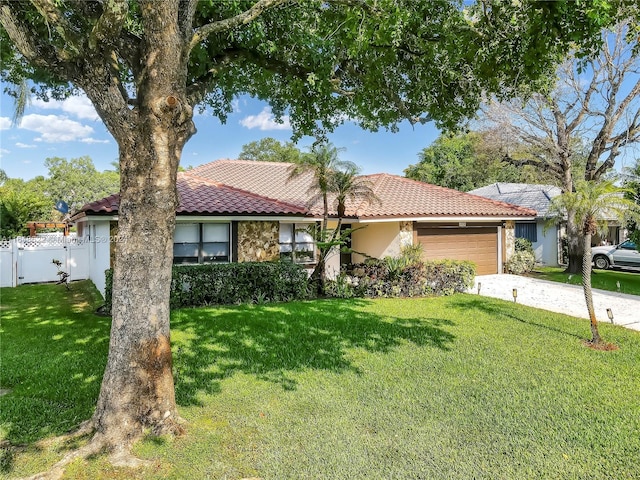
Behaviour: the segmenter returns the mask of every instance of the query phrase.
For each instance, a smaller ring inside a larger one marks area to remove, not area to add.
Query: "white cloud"
[[[258,115],[251,115],[246,117],[240,121],[241,125],[249,129],[257,128],[262,131],[271,130],[290,130],[291,128],[289,117],[286,115],[282,117],[282,123],[277,123],[274,118],[271,110],[269,107],[265,107]]]
[[[91,101],[84,95],[79,96],[73,96],[61,101],[57,100],[50,100],[46,102],[40,99],[35,98],[31,101],[33,106],[38,108],[50,110],[52,109],[59,110],[72,115],[79,119],[98,120],[99,117]]]
[[[0,117],[0,130],[5,130],[10,128],[12,124],[12,122],[10,118],[8,117]]]
[[[22,163],[25,164],[30,164],[33,162],[30,160],[23,160]]]
[[[10,151],[6,149],[0,149],[0,155],[5,155],[10,153]]]
[[[57,143],[71,141],[76,141],[88,138],[95,131],[91,127],[69,119],[66,116],[30,114],[24,116],[20,124],[20,128],[36,132],[42,135],[34,140],[49,143]]]
[[[80,140],[81,142],[89,144],[106,144],[110,143],[109,140],[103,140],[92,138],[84,138]]]
[[[18,143],[15,143],[15,146],[19,148],[27,148],[25,149],[32,148],[36,148],[36,145],[26,144],[20,142],[16,142]]]

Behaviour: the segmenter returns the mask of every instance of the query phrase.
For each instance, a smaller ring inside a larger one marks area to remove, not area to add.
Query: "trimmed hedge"
[[[334,281],[328,284],[327,293],[332,296],[345,298],[356,297],[409,297],[429,295],[448,295],[460,292],[465,292],[473,286],[475,275],[475,266],[472,262],[447,260],[406,263],[386,260],[379,260],[352,265]]]
[[[173,267],[172,275],[170,305],[172,309],[190,307],[227,304],[258,303],[285,301],[309,298],[307,273],[301,266],[287,262],[246,262],[240,263],[191,265],[177,265]],[[110,311],[112,295],[112,270],[106,270],[105,309]]]

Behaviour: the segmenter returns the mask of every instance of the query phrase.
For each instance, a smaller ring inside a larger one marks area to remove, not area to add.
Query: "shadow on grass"
[[[586,338],[573,332],[568,331],[555,326],[539,322],[532,319],[529,311],[530,307],[527,307],[527,312],[523,311],[517,311],[521,306],[512,306],[511,302],[495,300],[489,301],[484,297],[480,297],[473,295],[469,295],[463,296],[459,295],[454,297],[451,303],[457,307],[464,309],[474,309],[488,314],[495,318],[501,317],[505,317],[524,324],[551,331],[582,340]],[[552,315],[561,315],[555,313]],[[542,310],[536,310],[542,312]]]
[[[28,444],[49,436],[66,433],[91,416],[94,410],[105,365],[108,348],[110,319],[94,315],[94,309],[101,300],[91,281],[72,283],[69,291],[60,285],[31,285],[2,289],[2,347],[0,357],[2,366],[1,387],[12,391],[0,397],[0,439],[14,445]],[[4,469],[9,462],[3,460],[0,464]]]
[[[174,370],[176,374],[176,396],[180,405],[198,404],[197,392],[212,394],[218,391],[220,380],[237,372],[252,374],[263,380],[278,383],[285,389],[295,389],[296,384],[289,373],[309,369],[318,369],[336,372],[359,372],[350,355],[351,349],[362,349],[368,352],[387,352],[405,342],[445,349],[453,342],[454,336],[441,327],[452,322],[437,319],[419,318],[389,318],[362,309],[369,302],[360,300],[350,301],[326,300],[310,302],[296,302],[263,306],[240,306],[231,308],[182,310],[174,313],[173,328],[183,334],[174,336]]]
[[[180,405],[196,405],[199,393],[214,394],[219,391],[221,380],[239,371],[280,385],[285,389],[295,389],[296,385],[292,372],[315,369],[337,372],[358,372],[354,357],[356,349],[384,353],[406,342],[443,349],[448,349],[455,337],[444,329],[451,321],[426,318],[405,311],[402,318],[392,318],[365,307],[370,301],[320,301],[178,310],[172,313],[172,337],[177,400]],[[41,439],[66,433],[91,416],[95,407],[108,352],[110,319],[94,315],[95,289],[88,281],[85,285],[73,285],[69,293],[62,286],[48,285],[31,286],[2,291],[2,387],[11,389],[11,393],[0,397],[0,441],[37,448],[34,443]],[[10,458],[1,458],[0,466],[11,469]]]

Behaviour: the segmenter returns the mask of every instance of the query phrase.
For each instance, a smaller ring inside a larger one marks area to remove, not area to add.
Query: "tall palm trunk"
[[[591,255],[591,243],[592,233],[586,233],[583,237],[584,241],[583,245],[582,270],[582,284],[590,321],[592,336],[591,342],[594,344],[600,344],[602,340],[599,334],[598,328],[598,324],[593,304],[592,288],[591,283],[592,262]]]

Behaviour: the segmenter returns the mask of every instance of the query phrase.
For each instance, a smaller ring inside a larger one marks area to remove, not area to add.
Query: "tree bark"
[[[584,240],[583,247],[584,251],[582,263],[582,282],[585,299],[590,320],[590,326],[592,335],[591,344],[600,344],[602,340],[599,334],[598,328],[598,324],[593,304],[591,281],[591,274],[592,270],[591,263],[591,234],[588,233],[582,236]]]
[[[181,431],[175,400],[170,339],[170,319],[169,302],[173,253],[173,238],[176,208],[178,204],[176,185],[177,171],[183,146],[195,131],[192,120],[192,109],[186,99],[186,54],[177,26],[177,8],[168,1],[158,2],[140,2],[145,20],[145,44],[141,48],[142,63],[139,77],[137,107],[132,110],[127,129],[118,128],[118,119],[110,115],[102,116],[119,143],[121,176],[120,203],[118,213],[119,234],[114,265],[112,319],[109,356],[93,421],[97,439],[117,451],[125,451],[147,428],[157,434]],[[87,93],[95,105],[100,105],[93,93],[90,89]]]
[[[108,436],[106,441],[115,447],[125,447],[147,428],[159,433],[172,430],[178,417],[175,403],[170,342],[169,304],[176,197],[170,178],[175,175],[171,168],[162,168],[163,161],[157,161],[161,153],[146,149],[121,147],[120,159],[122,165],[135,166],[138,174],[123,176],[119,214],[119,241],[117,245],[113,279],[113,316],[108,361],[94,418],[96,433]],[[145,143],[158,140],[147,138]]]

